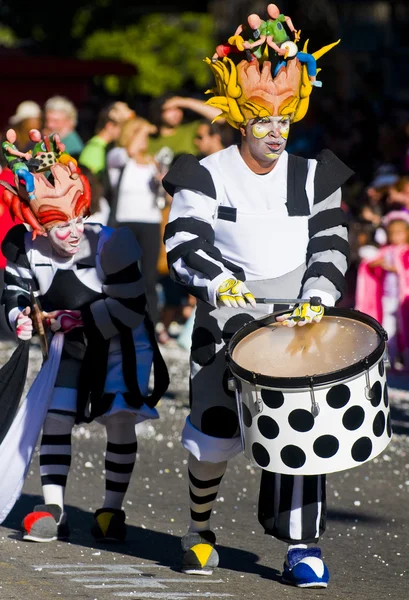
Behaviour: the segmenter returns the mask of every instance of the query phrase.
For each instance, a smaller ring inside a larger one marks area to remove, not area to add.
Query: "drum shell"
[[[374,458],[386,448],[391,439],[390,413],[384,364],[386,349],[385,354],[368,370],[352,378],[313,388],[315,400],[319,407],[319,414],[313,417],[311,389],[276,389],[253,384],[236,376],[237,386],[236,395],[241,416],[244,453],[255,465],[271,472],[294,475],[314,475],[340,471],[358,466]],[[366,398],[368,377],[372,398]]]

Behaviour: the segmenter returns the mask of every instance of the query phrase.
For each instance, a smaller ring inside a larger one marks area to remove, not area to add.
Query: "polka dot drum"
[[[274,314],[245,325],[231,340],[228,351],[229,366],[236,379],[236,390],[245,454],[255,465],[274,473],[308,475],[328,473],[350,469],[372,459],[385,449],[392,436],[384,362],[386,355],[386,335],[378,323],[366,315],[343,309],[329,309],[321,323],[288,329],[276,323]]]

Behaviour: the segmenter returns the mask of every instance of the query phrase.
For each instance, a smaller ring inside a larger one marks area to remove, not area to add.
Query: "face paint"
[[[280,156],[284,150],[288,139],[290,124],[290,119],[287,117],[265,117],[267,118],[251,120],[246,126],[247,142],[249,146],[250,152],[255,159],[261,163],[265,162],[276,161]]]
[[[83,218],[79,217],[61,225],[53,227],[48,233],[48,238],[56,253],[64,257],[70,257],[76,254],[79,250],[80,242],[84,232],[84,225]]]

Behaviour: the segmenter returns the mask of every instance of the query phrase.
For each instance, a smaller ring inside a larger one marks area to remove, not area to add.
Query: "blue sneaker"
[[[325,564],[321,558],[321,550],[316,547],[303,549],[301,548],[295,548],[288,551],[282,575],[283,582],[302,588],[326,588],[329,580],[329,571]]]

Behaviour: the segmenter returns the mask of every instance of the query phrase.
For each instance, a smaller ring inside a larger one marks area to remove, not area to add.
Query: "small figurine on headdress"
[[[35,200],[34,181],[33,176],[26,163],[31,159],[32,156],[30,152],[22,152],[18,150],[15,144],[17,138],[16,133],[13,129],[9,129],[6,133],[6,141],[2,142],[3,153],[8,166],[12,171],[15,176],[23,180],[28,194],[29,200]]]
[[[291,18],[280,13],[279,8],[274,4],[268,4],[267,11],[270,19],[264,22],[257,14],[253,14],[248,17],[248,22],[253,31],[253,38],[243,43],[245,49],[252,50],[257,59],[262,60],[266,53],[266,48],[269,47],[273,49],[278,56],[283,57],[274,69],[274,76],[276,76],[282,66],[286,66],[286,59],[296,57],[301,63],[306,65],[311,84],[317,87],[321,87],[322,83],[316,81],[317,68],[315,58],[310,54],[298,51],[297,43],[300,38],[301,31],[297,31],[292,22]],[[292,42],[284,27],[284,22],[295,36]]]

